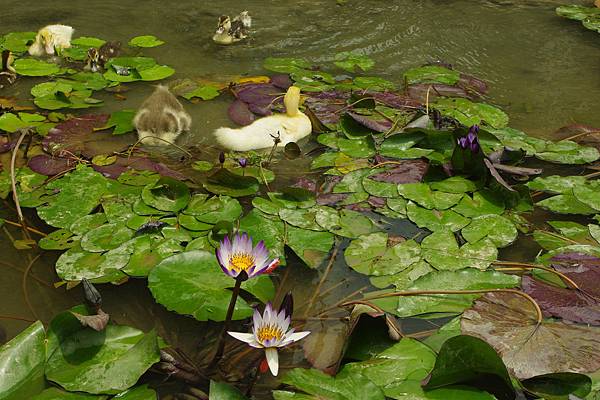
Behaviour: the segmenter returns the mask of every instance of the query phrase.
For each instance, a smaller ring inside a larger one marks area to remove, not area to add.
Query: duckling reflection
[[[191,117],[185,110],[181,104],[169,90],[167,86],[162,85],[158,85],[153,93],[144,102],[136,114],[133,121],[138,133],[139,140],[143,143],[151,145],[167,145],[174,142],[182,132],[187,131],[191,128]]]
[[[14,58],[12,54],[9,50],[2,50],[1,60],[2,64],[1,65],[2,68],[0,72],[0,89],[12,85],[16,81],[17,75],[15,70],[12,65]]]
[[[217,29],[212,40],[219,44],[226,45],[234,43],[243,40],[248,36],[251,25],[251,17],[248,13],[248,11],[243,11],[231,20],[229,16],[220,16]]]
[[[49,25],[39,30],[36,36],[34,43],[28,49],[29,54],[33,56],[54,55],[56,50],[59,51],[65,48],[71,47],[71,40],[74,30],[72,27],[64,25],[57,24],[55,25]]]

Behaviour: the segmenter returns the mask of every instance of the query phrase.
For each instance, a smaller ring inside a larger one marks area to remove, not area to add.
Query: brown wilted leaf
[[[97,315],[83,315],[75,312],[71,312],[80,322],[84,327],[89,327],[97,331],[101,331],[104,330],[109,320],[109,314],[104,313],[100,308]]]
[[[538,375],[560,372],[573,372],[584,373],[596,371],[600,368],[600,328],[559,322],[543,322],[537,327],[536,322],[536,314],[532,305],[525,298],[509,293],[490,293],[483,296],[474,303],[473,307],[465,311],[461,320],[462,333],[478,337],[486,341],[499,353],[507,367],[518,379],[526,379]]]

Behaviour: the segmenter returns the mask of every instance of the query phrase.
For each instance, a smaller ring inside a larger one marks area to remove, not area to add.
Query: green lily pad
[[[586,184],[587,180],[584,176],[565,176],[551,175],[553,176],[542,177],[538,177],[526,184],[531,190],[542,191],[553,194],[571,194],[572,189],[578,186],[582,186]]]
[[[189,188],[183,183],[170,177],[162,177],[154,184],[147,185],[142,191],[142,198],[144,203],[159,210],[165,211],[176,212],[186,207],[190,200]]]
[[[451,85],[455,85],[460,80],[460,72],[443,67],[434,65],[428,65],[407,70],[404,74],[404,78],[408,84],[421,83],[439,83]]]
[[[165,43],[164,41],[160,40],[155,36],[151,35],[144,35],[142,36],[137,36],[131,39],[128,43],[130,46],[146,48],[156,47],[161,45]]]
[[[42,206],[37,208],[38,215],[47,223],[52,226],[59,228],[68,228],[76,221],[80,218],[88,214],[99,205],[100,199],[107,189],[108,185],[107,179],[99,173],[90,168],[83,165],[79,165],[76,170],[46,185],[47,189],[60,191],[57,194],[47,197],[48,205]]]
[[[152,81],[161,80],[169,77],[175,73],[174,69],[168,66],[164,65],[156,65],[152,67],[144,70],[138,71],[142,81]]]
[[[114,127],[113,135],[119,135],[134,131],[135,129],[133,122],[134,117],[136,112],[135,110],[123,110],[112,113],[110,118],[107,123],[104,127],[98,128],[98,130],[108,129]]]
[[[324,230],[316,221],[316,209],[288,209],[284,208],[279,211],[279,217],[284,221],[291,225],[304,229],[307,229],[316,231],[320,231]]]
[[[460,317],[455,317],[444,325],[438,329],[436,333],[426,338],[423,342],[437,353],[439,353],[441,347],[445,341],[452,337],[456,336],[461,335],[460,322]]]
[[[196,97],[200,98],[205,101],[213,99],[219,96],[220,94],[219,88],[211,85],[201,85],[192,91],[183,94],[183,97],[189,100]]]
[[[392,286],[399,290],[404,290],[410,286],[415,281],[419,278],[435,270],[435,269],[426,262],[422,260],[411,265],[407,268],[395,274],[390,275],[372,276],[369,278],[372,285],[378,288],[384,288]]]
[[[161,261],[150,273],[148,277],[148,285],[157,302],[163,305],[168,309],[184,315],[190,315],[201,321],[211,320],[218,321],[224,321],[231,296],[230,288],[234,286],[235,280],[224,274],[219,265],[214,254],[205,251],[195,250],[174,255]],[[252,315],[253,310],[242,298],[238,298],[233,316],[234,319],[242,319]],[[247,281],[241,287],[254,294],[256,288]],[[253,279],[270,281],[269,276],[261,276]],[[272,283],[268,286],[272,290]]]
[[[408,202],[406,208],[408,218],[418,226],[422,228],[426,228],[433,232],[448,229],[455,232],[469,224],[470,220],[452,210],[430,210],[420,207],[412,202]]]
[[[285,230],[284,223],[278,217],[276,218],[263,213],[257,209],[253,209],[240,220],[240,231],[246,232],[255,240],[264,240],[266,246],[269,250],[272,258],[279,257],[281,265],[285,265],[285,256],[284,252],[285,236]]]
[[[235,221],[242,215],[242,208],[238,200],[227,196],[216,196],[206,199],[206,195],[199,194],[195,194],[192,198],[188,206],[184,209],[183,213],[194,216],[200,221],[211,224],[215,224],[221,221]]]
[[[456,206],[452,207],[452,210],[466,217],[471,218],[488,215],[499,215],[503,213],[505,209],[504,201],[496,194],[486,189],[473,193],[472,197],[467,194],[460,201]]]
[[[93,229],[87,232],[81,239],[81,246],[83,250],[90,252],[102,252],[117,248],[119,246],[133,237],[134,231],[126,227],[125,225],[116,223],[109,223]]]
[[[282,381],[286,384],[298,389],[311,395],[302,397],[290,397],[290,392],[274,391],[274,396],[275,400],[299,399],[317,399],[354,400],[358,399],[365,400],[384,400],[385,396],[379,387],[378,387],[368,378],[360,374],[339,373],[336,377],[332,377],[316,369],[303,369],[297,368],[290,371],[283,377]]]
[[[356,238],[373,232],[377,230],[371,219],[359,212],[351,210],[344,209],[339,212],[340,217],[339,222],[339,229],[334,229],[330,231],[337,235],[352,238]]]
[[[153,389],[149,389],[147,385],[141,385],[128,390],[117,395],[113,397],[113,399],[124,400],[158,400],[158,395]]]
[[[46,375],[47,379],[60,385],[70,391],[81,391],[97,394],[115,394],[127,389],[134,385],[142,374],[154,364],[160,360],[157,337],[154,331],[145,334],[137,329],[125,326],[108,325],[104,331],[98,332],[91,329],[82,329],[62,338],[59,347],[49,358],[46,369]]]
[[[398,193],[403,197],[416,203],[425,208],[430,209],[445,210],[457,204],[463,198],[463,193],[451,193],[440,191],[434,191],[425,183],[409,183],[405,184],[401,184],[397,186]]]
[[[363,76],[353,78],[353,86],[360,89],[377,91],[396,90],[396,85],[392,82],[381,77]]]
[[[38,241],[39,247],[45,250],[65,250],[72,247],[77,244],[79,238],[74,236],[71,232],[65,229],[60,229],[52,232]]]
[[[15,400],[29,398],[43,389],[45,385],[44,376],[44,371],[46,359],[46,337],[43,324],[38,320],[0,348],[0,375],[3,377],[0,380],[0,399],[5,400]]]
[[[590,181],[585,185],[579,185],[573,188],[573,193],[576,199],[581,202],[598,211],[600,211],[600,181]]]
[[[575,142],[566,140],[563,140],[558,142],[548,142],[544,152],[540,152],[536,154],[536,157],[545,161],[563,164],[584,164],[594,162],[600,158],[600,154],[597,149],[593,147],[583,146]]]
[[[449,339],[442,345],[434,367],[424,389],[429,390],[459,384],[466,384],[475,386],[492,394],[499,400],[514,400],[515,392],[508,371],[501,358],[491,346],[481,339],[472,336],[460,335]]]
[[[419,381],[425,378],[434,365],[436,359],[436,355],[430,348],[416,340],[404,337],[401,341],[375,356],[372,359],[361,362],[345,364],[343,372],[356,376],[361,375],[365,376],[382,389],[386,396],[393,398],[400,398],[394,396],[399,386],[408,380]]]
[[[58,92],[69,93],[73,90],[72,85],[62,82],[43,82],[32,87],[30,91],[31,95],[35,97],[40,97],[49,95],[53,95]]]
[[[311,64],[307,61],[303,59],[295,58],[281,58],[269,57],[264,60],[263,65],[264,68],[270,71],[282,73],[287,73],[296,72],[297,70],[310,68]]]
[[[363,192],[365,191],[362,182],[364,177],[368,176],[372,173],[371,169],[364,168],[352,171],[344,175],[341,181],[334,186],[333,193],[348,193]]]
[[[347,264],[356,271],[368,275],[372,275],[376,276],[397,274],[402,271],[421,260],[421,248],[415,241],[411,240],[405,241],[388,248],[387,244],[388,238],[387,234],[380,232],[362,236],[352,241],[345,251],[344,256]]]
[[[93,37],[79,37],[77,38],[72,40],[71,43],[73,45],[80,46],[88,48],[95,47],[93,48],[98,48],[105,44],[106,42],[105,40]]]
[[[4,49],[9,50],[15,53],[22,53],[27,51],[30,45],[35,39],[37,32],[12,32],[3,36],[0,40],[0,49]]]
[[[30,58],[16,59],[13,66],[17,74],[27,76],[46,76],[58,74],[60,71],[60,67],[56,64],[50,63],[43,61],[35,59]]]
[[[326,259],[334,243],[334,235],[328,232],[318,232],[311,230],[303,229],[292,226],[287,226],[287,234],[286,245],[290,247],[305,263],[309,268],[318,268]]]
[[[68,229],[75,235],[82,235],[93,229],[98,227],[104,224],[107,220],[105,213],[94,213],[82,217],[74,222]]]
[[[247,398],[237,389],[229,385],[211,380],[209,392],[210,396],[210,400],[247,400]]]
[[[472,181],[463,177],[459,176],[453,176],[441,181],[431,182],[429,187],[433,190],[440,191],[448,193],[464,193],[475,192],[477,189],[477,185]]]
[[[580,201],[572,194],[566,194],[562,195],[557,195],[543,200],[536,203],[537,206],[544,208],[556,213],[569,214],[581,214],[588,215],[595,214],[597,210]]]
[[[25,120],[15,114],[11,113],[5,113],[0,116],[0,130],[8,132],[14,132],[20,129],[35,126],[40,125],[40,123],[35,121]],[[24,113],[19,113],[24,115]]]
[[[477,124],[484,124],[492,126],[494,128],[504,128],[508,123],[508,116],[501,110],[493,106],[483,103],[475,103],[463,98],[440,98],[432,106],[444,115],[455,119],[465,126],[471,126]]]
[[[497,257],[497,249],[493,242],[487,239],[480,240],[476,242],[464,244],[460,249],[453,233],[448,230],[441,230],[434,232],[423,240],[421,244],[423,258],[435,268],[439,270],[456,270],[466,268],[471,268],[486,269]]]
[[[143,235],[133,239],[131,244],[133,247],[131,250],[132,254],[122,271],[128,275],[138,277],[146,277],[152,269],[164,259],[184,250],[179,241],[172,239],[164,239],[158,235]]]
[[[370,58],[370,57],[353,52],[343,52],[336,54],[334,64],[339,67],[349,72],[355,72],[355,69],[358,68],[363,71],[366,71],[370,69],[375,65],[375,61]]]
[[[520,382],[527,391],[545,399],[552,400],[568,400],[571,395],[581,398],[585,398],[590,392],[592,388],[592,379],[585,375],[577,373],[565,372],[561,373],[553,373],[540,375],[527,379]]]
[[[407,290],[412,291],[435,290],[471,290],[501,288],[511,288],[520,284],[520,277],[493,271],[482,271],[472,268],[467,268],[456,271],[436,271],[417,279]],[[410,296],[394,298],[385,302],[378,300],[373,301],[399,317],[405,317],[435,313],[448,313],[457,314],[470,307],[472,302],[478,295],[467,294],[456,295],[447,295]]]
[[[123,254],[119,248],[105,253],[95,253],[84,251],[78,243],[59,256],[55,266],[57,275],[62,279],[68,281],[79,281],[84,278],[98,282],[116,282],[126,276],[119,270],[126,265],[129,259],[129,253]]]
[[[107,396],[100,396],[82,393],[75,393],[64,391],[56,387],[52,387],[45,390],[33,397],[29,398],[31,400],[104,400],[108,398]]]
[[[259,181],[255,178],[251,176],[242,176],[235,174],[224,168],[220,168],[218,171],[209,176],[206,182],[203,186],[207,190],[212,193],[234,197],[240,197],[252,195],[259,191]]]
[[[470,224],[461,230],[461,234],[468,242],[473,243],[478,241],[483,238],[487,237],[489,239],[499,248],[508,246],[510,244],[517,238],[518,232],[513,223],[507,218],[497,215],[487,215],[472,219]]]
[[[283,206],[273,201],[271,201],[261,197],[255,197],[252,201],[253,206],[261,211],[266,214],[273,215],[278,215]]]

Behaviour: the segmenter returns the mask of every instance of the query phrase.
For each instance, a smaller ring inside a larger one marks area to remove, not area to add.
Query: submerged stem
[[[233,289],[230,302],[223,327],[219,337],[218,347],[216,352],[210,364],[209,363],[209,368],[213,367],[222,357],[224,350],[225,343],[226,333],[229,328],[230,323],[232,318],[235,307],[236,302],[240,291],[241,285],[245,279],[241,279],[239,276],[236,279],[236,283]]]
[[[16,188],[16,179],[15,166],[17,154],[20,146],[24,138],[29,132],[26,128],[21,133],[21,134],[17,141],[11,157],[10,172],[12,191],[13,197],[15,204],[20,224],[23,230],[23,233],[26,239],[31,239],[27,228],[28,228],[20,206],[19,200]]]

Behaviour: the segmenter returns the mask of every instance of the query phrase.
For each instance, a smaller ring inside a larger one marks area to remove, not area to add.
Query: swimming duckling
[[[59,51],[62,49],[71,47],[71,39],[74,29],[69,26],[56,24],[58,25],[49,25],[39,30],[36,36],[34,43],[28,49],[29,54],[33,56],[42,56],[46,54],[51,55],[55,55],[55,49]]]
[[[154,145],[167,145],[173,142],[184,131],[188,131],[191,126],[191,117],[185,110],[181,104],[169,90],[167,86],[158,85],[153,93],[144,102],[136,114],[133,121],[138,133],[139,140],[145,144]]]
[[[105,69],[105,65],[107,61],[111,58],[116,57],[120,53],[121,43],[117,41],[112,42],[106,42],[99,49],[94,48],[90,48],[87,53],[86,64],[84,67],[84,70],[95,72],[100,71]]]
[[[16,81],[17,75],[15,70],[12,66],[14,59],[11,51],[7,50],[3,50],[1,57],[1,66],[2,68],[0,72],[0,89],[12,85]]]
[[[226,45],[240,41],[246,38],[249,32],[249,28],[251,27],[251,17],[248,13],[248,11],[243,11],[231,21],[230,16],[220,16],[217,29],[212,40],[219,44]]]
[[[258,119],[251,124],[247,126],[237,129],[222,127],[216,130],[214,134],[218,143],[223,147],[230,150],[243,151],[253,150],[272,147],[276,138],[280,139],[279,146],[284,146],[290,142],[295,142],[309,135],[312,130],[312,126],[309,117],[303,113],[299,111],[300,95],[300,89],[295,86],[290,86],[287,91],[284,97],[285,113],[280,113]]]

